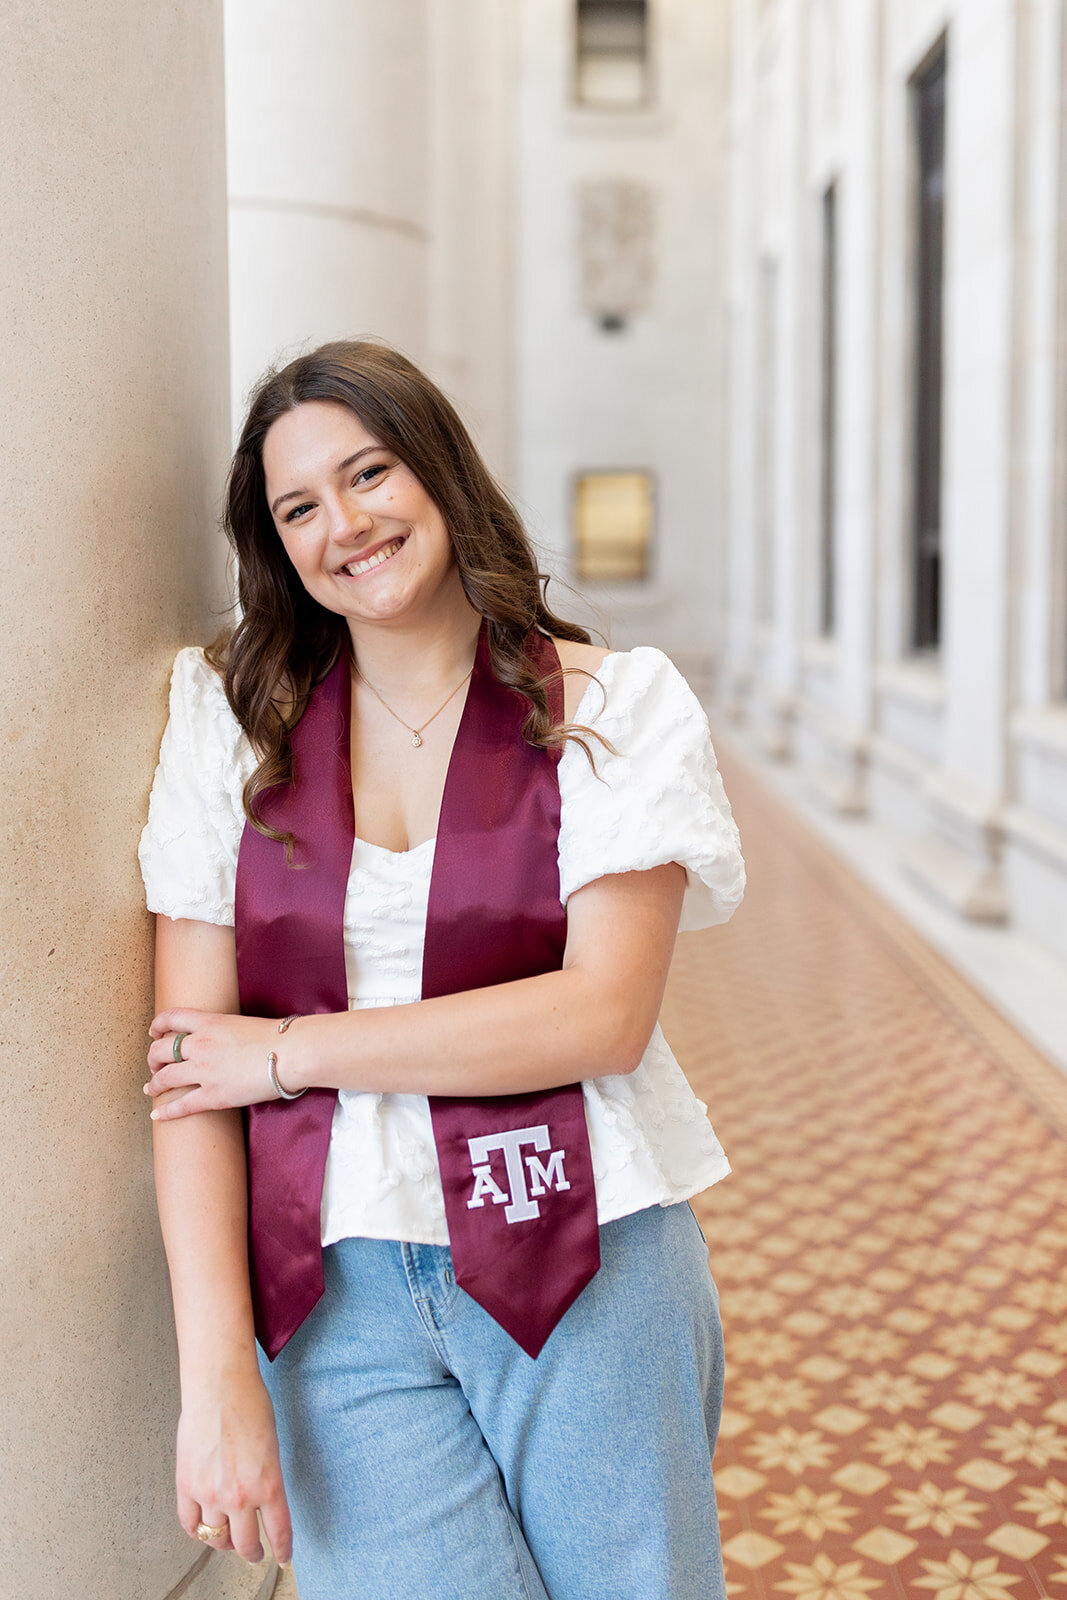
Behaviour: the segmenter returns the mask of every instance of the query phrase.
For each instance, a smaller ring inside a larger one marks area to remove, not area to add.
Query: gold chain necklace
[[[444,710],[472,675],[474,668],[473,666],[432,715],[418,728],[408,725],[388,704],[377,690],[361,672],[357,665],[353,662],[353,669],[357,677],[361,679],[392,717],[410,732],[412,736],[411,742],[413,747],[418,748],[423,744],[422,733]]]

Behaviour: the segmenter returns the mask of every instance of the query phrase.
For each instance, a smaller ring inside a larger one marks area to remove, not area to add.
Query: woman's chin
[[[375,592],[353,598],[343,610],[350,623],[357,627],[361,624],[418,625],[453,609],[454,601],[444,584],[435,593],[413,592],[406,587],[383,586]]]

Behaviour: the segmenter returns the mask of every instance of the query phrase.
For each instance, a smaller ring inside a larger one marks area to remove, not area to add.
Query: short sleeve
[[[708,927],[728,920],[743,896],[745,873],[738,832],[718,771],[706,714],[685,680],[662,651],[645,647],[608,655],[585,692],[574,720],[600,733],[612,749],[590,740],[596,771],[573,739],[566,744],[560,762],[561,823],[558,847],[563,904],[573,892],[599,877],[677,862],[687,870],[681,929]]]
[[[139,857],[149,910],[174,918],[188,918],[221,925],[233,925],[237,854],[244,821],[241,800],[242,785],[256,763],[251,748],[227,701],[221,679],[199,649],[187,648],[178,653],[171,677],[170,712],[151,793],[148,821],[140,838]]]

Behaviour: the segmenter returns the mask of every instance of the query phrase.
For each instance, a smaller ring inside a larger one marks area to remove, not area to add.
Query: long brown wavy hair
[[[310,400],[343,405],[414,473],[443,514],[466,598],[486,622],[491,665],[496,677],[530,702],[523,735],[535,747],[556,748],[571,731],[552,726],[546,686],[527,661],[522,644],[533,627],[565,640],[589,643],[588,631],[553,614],[544,600],[545,574],[540,572],[519,514],[491,476],[454,408],[432,381],[399,352],[380,342],[337,340],[268,372],[254,390],[228,477],[224,528],[237,557],[240,621],[213,645],[207,656],[223,677],[228,700],[260,760],[242,794],[245,813],[257,831],[292,844],[256,817],[255,801],[266,789],[292,780],[291,734],[313,690],[351,644],[346,618],[323,607],[308,594],[285,552],[267,502],[262,455],[266,433],[280,416]]]

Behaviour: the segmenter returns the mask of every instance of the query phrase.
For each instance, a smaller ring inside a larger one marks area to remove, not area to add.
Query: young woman
[[[677,929],[725,921],[743,892],[742,858],[699,704],[665,656],[652,648],[608,654],[549,611],[527,537],[445,397],[402,356],[376,343],[336,343],[266,376],[253,398],[231,471],[226,524],[239,561],[240,623],[218,648],[181,651],[140,860],[157,928],[158,1008],[149,1055],[159,1203],[173,1286],[181,1369],[177,1512],[189,1534],[254,1561],[262,1556],[257,1513],[276,1557],[294,1560],[302,1600],[628,1600],[715,1600],[724,1593],[711,1467],[722,1394],[721,1334],[705,1244],[686,1200],[728,1172],[726,1157],[655,1024]]]

